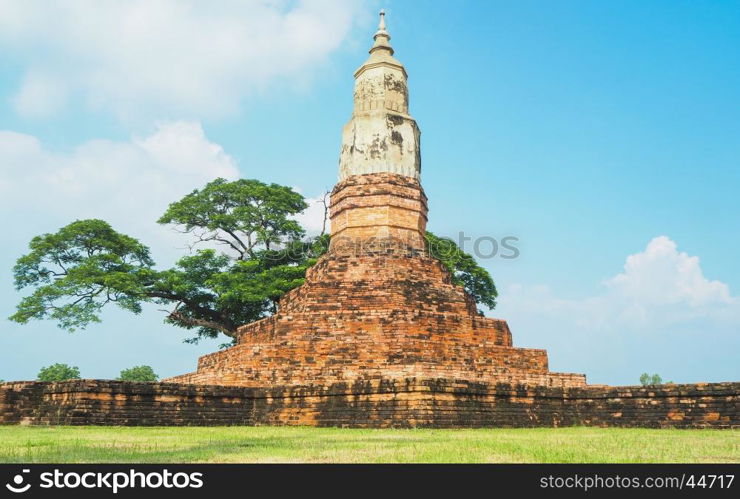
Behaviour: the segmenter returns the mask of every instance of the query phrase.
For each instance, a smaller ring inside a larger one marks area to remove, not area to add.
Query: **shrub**
[[[44,382],[54,382],[75,379],[80,379],[80,370],[76,367],[67,365],[67,364],[58,363],[50,366],[44,367],[40,370],[37,379]]]
[[[136,366],[129,369],[122,370],[118,379],[118,380],[123,381],[146,382],[155,382],[159,379],[157,375],[150,366]]]
[[[661,376],[657,374],[653,374],[651,375],[647,373],[643,373],[640,377],[640,383],[644,386],[660,385],[664,383],[663,382]]]

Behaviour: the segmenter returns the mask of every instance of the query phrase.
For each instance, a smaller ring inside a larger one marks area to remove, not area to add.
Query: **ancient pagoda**
[[[335,384],[360,380],[441,379],[560,387],[585,386],[585,375],[549,372],[546,350],[515,348],[506,321],[479,315],[475,301],[459,286],[453,284],[449,270],[427,252],[425,241],[428,205],[420,180],[421,161],[419,128],[410,113],[406,68],[395,58],[382,11],[368,59],[355,71],[354,110],[343,130],[339,164],[339,179],[330,196],[331,244],[328,252],[307,272],[306,283],[283,296],[276,315],[240,327],[236,346],[199,358],[197,371],[165,380],[180,383],[261,387]]]
[[[305,283],[282,297],[275,315],[239,328],[236,346],[200,358],[196,372],[152,383],[103,380],[35,381],[0,383],[0,424],[127,425],[294,425],[360,427],[423,427],[446,428],[497,427],[611,426],[694,428],[740,428],[740,383],[668,384],[648,387],[587,385],[584,374],[550,373],[546,351],[514,347],[506,321],[479,315],[474,299],[453,282],[448,269],[428,252],[425,240],[428,206],[421,184],[420,132],[408,109],[407,72],[395,57],[383,13],[367,60],[355,73],[354,110],[344,129],[339,164],[339,181],[331,193],[330,211],[332,236],[330,248],[307,273]]]

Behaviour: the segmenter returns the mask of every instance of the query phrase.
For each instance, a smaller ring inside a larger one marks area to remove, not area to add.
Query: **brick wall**
[[[331,244],[334,251],[340,246],[364,243],[370,240],[392,240],[404,242],[408,248],[423,252],[425,248],[425,236],[427,220],[427,198],[418,180],[389,172],[351,176],[337,184],[332,191],[330,211],[332,240]]]
[[[740,383],[687,384],[652,387],[553,387],[476,383],[438,379],[368,380],[322,386],[260,388],[83,380],[60,383],[7,383],[0,386],[0,424],[133,425],[296,425],[364,427],[547,427],[576,425],[599,426],[703,428],[740,428],[738,406]]]

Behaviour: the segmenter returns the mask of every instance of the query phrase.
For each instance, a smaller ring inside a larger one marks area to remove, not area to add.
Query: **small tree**
[[[80,372],[78,367],[70,366],[66,364],[57,363],[50,366],[45,367],[40,370],[37,379],[43,382],[51,382],[64,381],[74,379],[80,379]]]
[[[117,379],[120,381],[145,382],[154,382],[158,381],[158,376],[150,366],[136,366],[129,369],[125,369],[121,371],[120,375]]]
[[[656,373],[651,375],[647,373],[643,373],[640,377],[640,383],[644,386],[660,385],[664,383],[660,375]]]

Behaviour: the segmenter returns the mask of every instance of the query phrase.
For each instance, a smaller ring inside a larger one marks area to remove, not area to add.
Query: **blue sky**
[[[740,2],[638,1],[519,1],[455,2],[396,0],[381,3],[356,1],[222,2],[207,8],[195,1],[85,2],[0,1],[0,207],[6,227],[0,259],[0,317],[10,316],[20,296],[12,287],[10,269],[33,235],[53,231],[76,218],[101,217],[151,246],[156,260],[166,266],[182,253],[186,241],[154,222],[167,203],[216,176],[253,178],[295,186],[312,199],[336,183],[340,133],[352,110],[352,72],[365,60],[380,7],[385,7],[393,46],[409,74],[411,112],[422,130],[422,181],[430,200],[430,229],[444,235],[519,237],[519,259],[481,259],[497,281],[501,304],[488,315],[508,319],[516,345],[549,349],[552,370],[586,373],[592,383],[631,384],[646,370],[678,382],[740,380],[740,260]],[[162,377],[193,370],[198,356],[216,348],[216,342],[184,346],[182,331],[162,324],[162,314],[153,307],[139,317],[111,309],[102,323],[70,336],[48,321],[21,326],[7,321],[0,323],[0,379],[33,379],[41,366],[62,361],[79,366],[85,377],[110,378],[134,364],[150,364]]]

